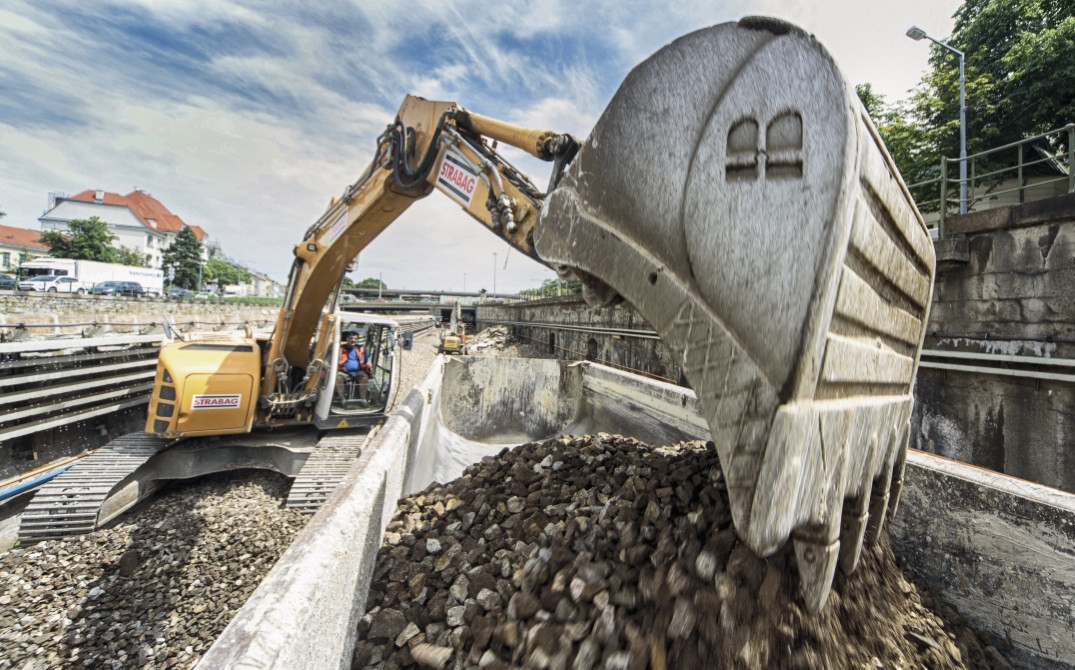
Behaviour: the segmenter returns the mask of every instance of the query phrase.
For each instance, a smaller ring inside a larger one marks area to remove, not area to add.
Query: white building
[[[243,295],[251,297],[266,297],[277,298],[283,296],[284,286],[269,277],[263,273],[244,266],[238,263],[233,263],[249,274],[249,278],[247,282],[241,283],[238,288],[243,290]]]
[[[151,267],[161,268],[162,254],[185,224],[180,217],[172,213],[160,202],[144,191],[137,189],[125,196],[100,190],[87,190],[70,197],[50,193],[50,207],[39,219],[43,231],[57,230],[66,233],[69,220],[86,219],[95,216],[107,223],[111,232],[119,238],[112,243],[117,247],[124,246],[149,255]],[[198,226],[189,226],[202,244],[203,262],[208,260],[208,234]]]

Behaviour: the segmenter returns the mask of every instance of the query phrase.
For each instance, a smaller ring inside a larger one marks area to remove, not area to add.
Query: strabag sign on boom
[[[208,409],[232,409],[239,408],[241,404],[242,394],[228,394],[226,395],[194,395],[192,401],[191,410]]]
[[[468,208],[475,194],[479,176],[472,167],[459,154],[450,151],[446,152],[439,171],[436,184],[443,191]]]

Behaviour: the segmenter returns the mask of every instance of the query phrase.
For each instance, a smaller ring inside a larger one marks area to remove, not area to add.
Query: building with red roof
[[[38,241],[40,232],[35,230],[9,226],[0,225],[0,272],[16,272],[20,263],[48,254],[50,248]]]
[[[118,239],[112,243],[117,247],[124,246],[150,255],[152,267],[160,268],[162,253],[171,243],[177,233],[187,224],[159,201],[143,190],[137,189],[126,195],[97,190],[87,190],[72,196],[50,195],[50,207],[39,219],[42,231],[57,230],[65,232],[69,221],[95,216],[108,224],[111,231]],[[199,226],[189,226],[203,245],[203,259],[208,260],[209,239],[207,233]]]

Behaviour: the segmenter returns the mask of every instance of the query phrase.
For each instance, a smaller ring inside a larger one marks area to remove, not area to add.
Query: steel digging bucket
[[[737,533],[758,555],[770,555],[792,537],[807,608],[817,613],[826,603],[837,562],[846,573],[855,570],[863,542],[878,540],[885,518],[895,512],[902,480],[914,381],[932,292],[935,258],[930,236],[898,172],[854,92],[824,48],[803,30],[774,19],[753,17],[700,30],[669,44],[630,72],[544,208],[534,240],[540,257],[586,283],[589,297],[608,304],[622,295],[654,325],[695,390],[722,460]]]

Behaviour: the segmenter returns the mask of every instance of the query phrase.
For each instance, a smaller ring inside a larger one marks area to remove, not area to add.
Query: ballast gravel
[[[0,554],[0,668],[188,668],[194,666],[307,521],[300,512],[281,507],[291,481],[281,475],[263,471],[242,470],[205,477],[167,489],[144,508],[128,516],[116,526],[67,540],[49,541]]]
[[[1009,667],[997,649],[899,563],[886,538],[864,549],[858,570],[848,577],[838,574],[826,608],[814,617],[805,612],[791,548],[761,560],[739,542],[732,528],[725,486],[715,450],[700,442],[656,449],[631,439],[601,434],[526,444],[480,461],[456,480],[401,499],[379,553],[353,659],[353,668],[616,670],[688,668],[857,668],[978,668],[999,670]]]

